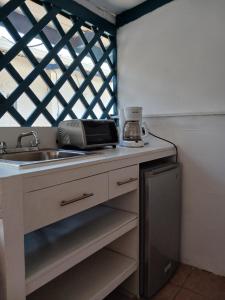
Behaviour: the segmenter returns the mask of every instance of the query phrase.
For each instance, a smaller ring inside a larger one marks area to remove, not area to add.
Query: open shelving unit
[[[103,249],[88,258],[70,270],[61,275],[57,278],[27,297],[27,300],[48,300],[52,299],[57,300],[99,300],[104,298],[109,294],[126,279],[137,269],[137,261],[133,259],[109,250]]]
[[[112,290],[115,283],[121,282],[134,272],[137,267],[137,261],[120,254],[107,250],[98,251],[138,226],[138,218],[137,214],[105,206],[97,206],[83,212],[28,234],[25,237],[26,282],[26,295],[30,294],[61,274],[68,271],[73,280],[68,279],[69,275],[65,273],[42,288],[27,299],[60,299],[73,299],[69,295],[64,298],[56,290],[57,285],[62,286],[61,280],[65,284],[64,293],[71,288],[67,285],[71,285],[74,291],[80,288],[80,295],[79,300],[84,299],[100,299],[97,292],[105,293],[104,288],[99,285],[104,283],[107,288],[107,292]],[[88,291],[84,284],[88,284],[90,279],[91,288],[97,288],[92,291],[93,297],[85,296]],[[45,292],[50,289],[51,297],[45,298]],[[89,279],[82,279],[84,273]],[[81,262],[88,257],[87,262]],[[92,269],[100,271],[93,273]],[[92,282],[96,279],[96,283]],[[49,285],[49,288],[45,287]]]

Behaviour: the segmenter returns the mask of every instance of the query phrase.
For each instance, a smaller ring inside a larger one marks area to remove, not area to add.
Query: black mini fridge
[[[145,299],[151,299],[165,284],[175,272],[179,264],[180,258],[180,239],[181,199],[181,169],[179,163],[161,163],[157,162],[141,166],[140,173],[140,261],[140,296]]]

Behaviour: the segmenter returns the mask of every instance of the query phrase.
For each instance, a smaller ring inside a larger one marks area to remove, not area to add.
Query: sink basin
[[[73,152],[66,151],[60,150],[45,150],[47,151],[43,151],[27,152],[17,153],[3,154],[1,157],[1,159],[13,161],[43,161],[57,159],[69,158],[77,156],[85,155],[85,153]]]
[[[41,150],[39,151],[28,152],[14,153],[4,154],[0,156],[0,162],[5,163],[10,165],[19,166],[19,167],[24,166],[30,165],[38,163],[45,162],[60,160],[64,160],[76,157],[80,157],[86,155],[88,155],[84,152],[75,151],[61,150]]]

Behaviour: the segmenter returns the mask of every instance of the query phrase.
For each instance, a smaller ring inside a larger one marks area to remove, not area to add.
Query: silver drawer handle
[[[66,200],[61,201],[60,206],[65,206],[79,201],[93,196],[95,195],[92,193],[86,194],[88,193],[85,193],[79,197],[76,198],[71,200],[66,201]]]
[[[138,180],[138,178],[129,178],[129,179],[123,181],[119,181],[118,180],[117,185],[120,186],[133,182]]]

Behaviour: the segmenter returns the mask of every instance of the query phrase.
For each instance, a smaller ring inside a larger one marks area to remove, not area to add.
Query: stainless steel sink
[[[41,150],[39,151],[25,152],[4,154],[0,155],[0,162],[6,164],[16,166],[18,167],[31,165],[43,162],[58,161],[64,160],[72,158],[79,157],[87,155],[87,153],[85,152],[76,151],[60,150]]]

